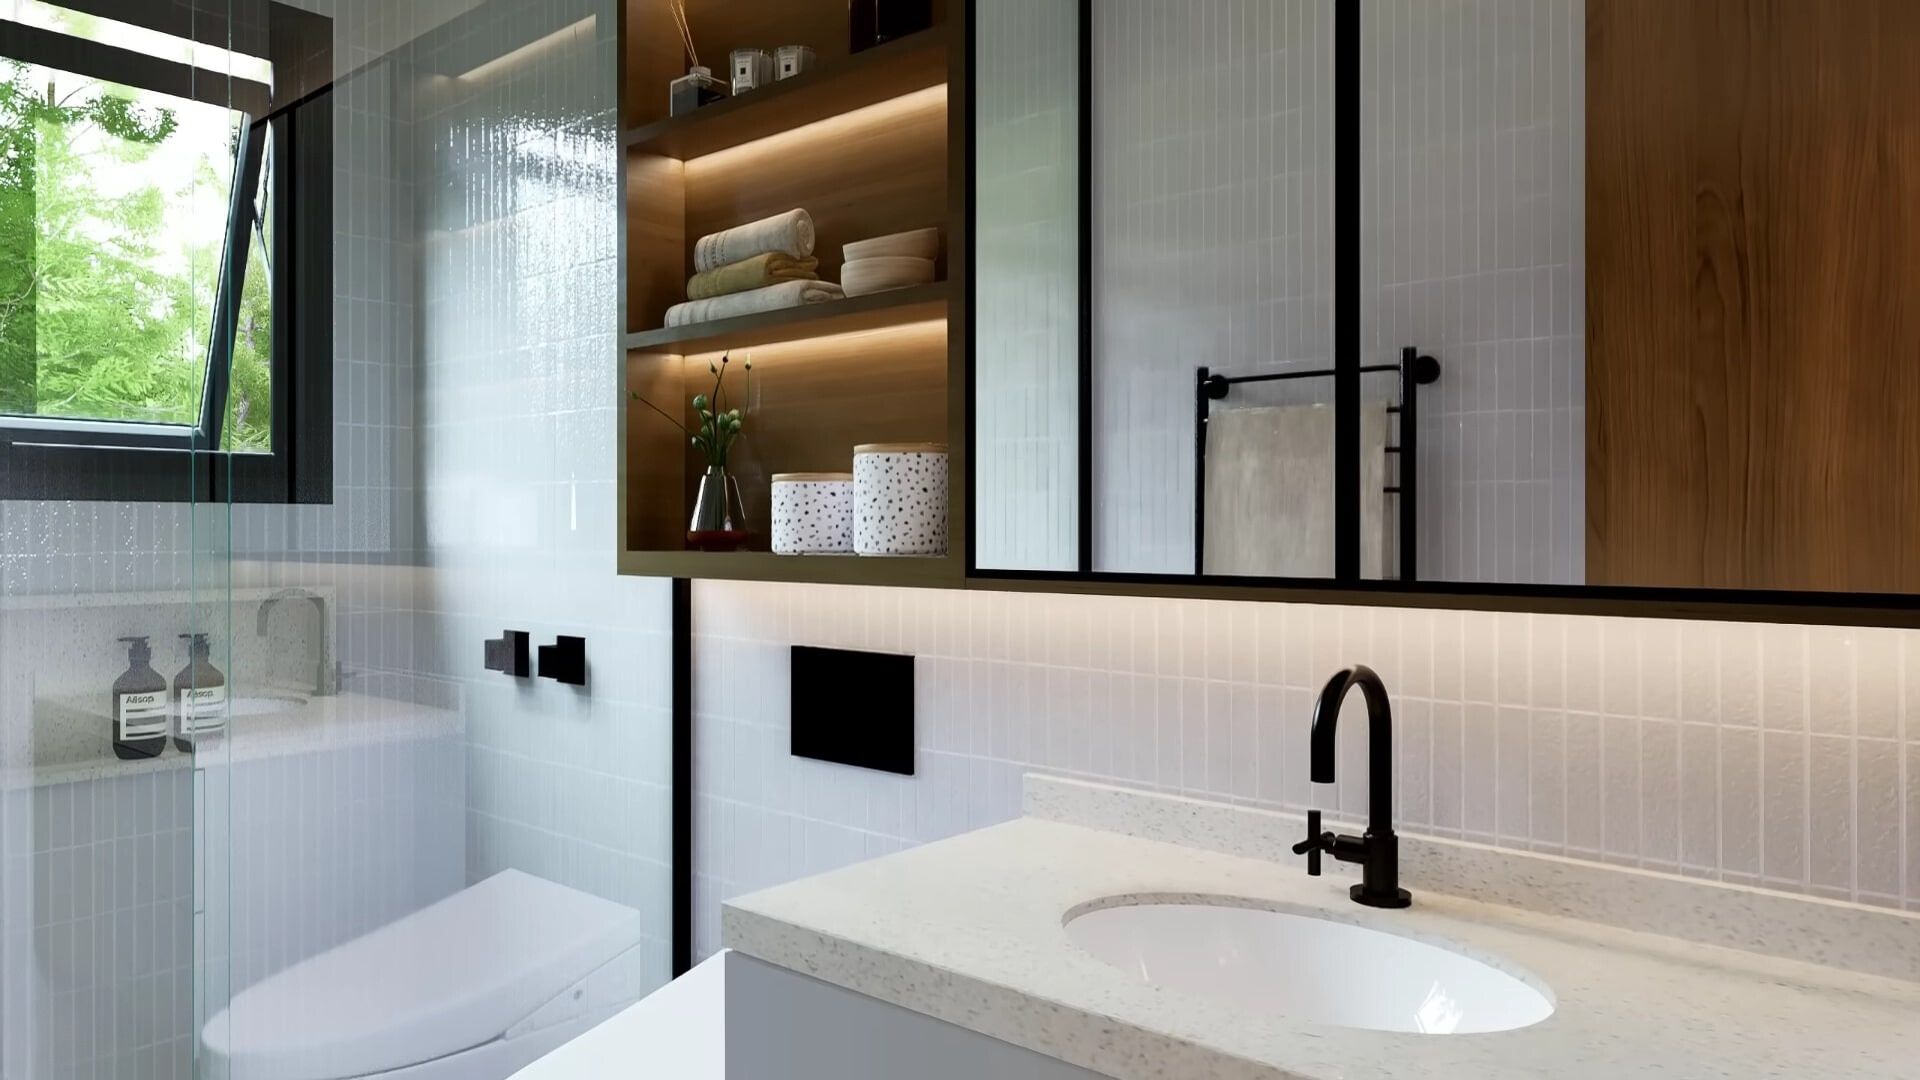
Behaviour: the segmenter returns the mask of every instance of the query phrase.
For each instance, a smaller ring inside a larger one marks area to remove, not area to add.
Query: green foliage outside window
[[[3,60],[0,85],[0,413],[193,425],[198,416],[224,243],[225,217],[195,209],[225,202],[232,177],[234,138],[206,138],[227,111],[198,116],[201,147],[182,146],[181,110],[212,108]],[[251,248],[233,349],[226,449],[270,450],[271,305],[266,256],[257,241]]]

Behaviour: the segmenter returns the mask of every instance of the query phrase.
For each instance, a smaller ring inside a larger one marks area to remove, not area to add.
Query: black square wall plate
[[[791,650],[791,753],[796,756],[904,775],[914,775],[914,656],[795,646]]]

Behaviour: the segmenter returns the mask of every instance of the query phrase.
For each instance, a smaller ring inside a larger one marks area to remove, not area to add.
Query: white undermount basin
[[[1381,1031],[1434,1034],[1462,1034],[1504,1031],[1541,1022],[1555,1010],[1551,996],[1527,980],[1452,950],[1407,937],[1323,918],[1246,906],[1224,899],[1214,902],[1092,904],[1067,915],[1066,932],[1072,942],[1095,957],[1148,985],[1228,1000],[1247,1010],[1282,1014],[1310,1022]]]

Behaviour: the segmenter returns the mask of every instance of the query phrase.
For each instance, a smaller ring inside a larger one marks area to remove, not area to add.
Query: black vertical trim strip
[[[296,206],[301,193],[294,180],[301,163],[299,149],[294,147],[295,114],[288,112],[274,115],[266,121],[275,160],[263,160],[263,167],[271,167],[269,204],[276,221],[271,222],[272,234],[267,255],[270,282],[269,313],[273,330],[269,345],[273,380],[270,388],[271,450],[281,461],[290,499],[294,464],[300,449],[294,425],[294,402],[299,396],[292,384],[298,376],[297,361],[302,354],[294,344],[306,298],[296,304],[292,288],[281,284],[294,280],[295,229],[285,226],[288,216],[280,208]],[[330,324],[332,296],[326,298]],[[324,363],[330,379],[331,355]],[[331,160],[324,162],[331,172]]]
[[[692,760],[693,723],[692,702],[691,580],[677,577],[671,581],[672,683],[672,788],[671,797],[672,857],[671,880],[672,912],[672,977],[678,977],[693,967],[693,848],[692,841],[694,798]]]
[[[1336,543],[1335,580],[1344,583],[1360,579],[1360,365],[1361,212],[1359,204],[1360,152],[1360,0],[1337,0],[1335,9],[1334,256],[1335,481]]]
[[[1417,372],[1419,351],[1416,346],[1403,347],[1400,364],[1400,406],[1397,444],[1400,448],[1397,467],[1399,531],[1399,580],[1407,584],[1418,579],[1417,543],[1418,487],[1418,463]]]
[[[292,264],[291,285],[296,301],[292,324],[292,437],[287,464],[290,503],[331,504],[334,496],[334,243],[334,97],[332,84],[311,94],[288,114],[288,150],[275,168],[291,168],[289,207],[298,207],[298,213],[280,213],[281,221],[291,220],[292,245],[285,255]]]
[[[963,152],[965,157],[965,199],[963,228],[965,239],[963,318],[965,337],[965,422],[968,427],[967,452],[962,455],[965,481],[964,558],[966,576],[972,577],[977,571],[977,532],[976,465],[979,455],[976,360],[978,348],[976,308],[977,302],[977,266],[979,259],[977,240],[977,66],[976,61],[977,3],[965,3],[964,37],[965,75],[962,99],[964,112]]]
[[[1196,577],[1204,574],[1205,510],[1205,479],[1207,434],[1210,412],[1207,384],[1211,374],[1209,367],[1202,366],[1197,369],[1194,391],[1195,405],[1193,552],[1193,572]]]
[[[1093,0],[1079,0],[1078,37],[1078,264],[1079,268],[1078,325],[1078,568],[1083,574],[1093,570],[1093,373],[1094,343],[1093,241],[1093,112],[1094,104],[1092,36]]]

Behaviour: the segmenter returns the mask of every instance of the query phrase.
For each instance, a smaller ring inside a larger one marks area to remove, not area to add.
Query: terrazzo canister
[[[778,473],[771,480],[771,548],[778,555],[848,553],[854,551],[854,476],[850,473]]]
[[[886,443],[857,445],[854,452],[855,513],[854,547],[857,554],[880,556],[941,556],[947,552],[949,461],[945,443]]]

